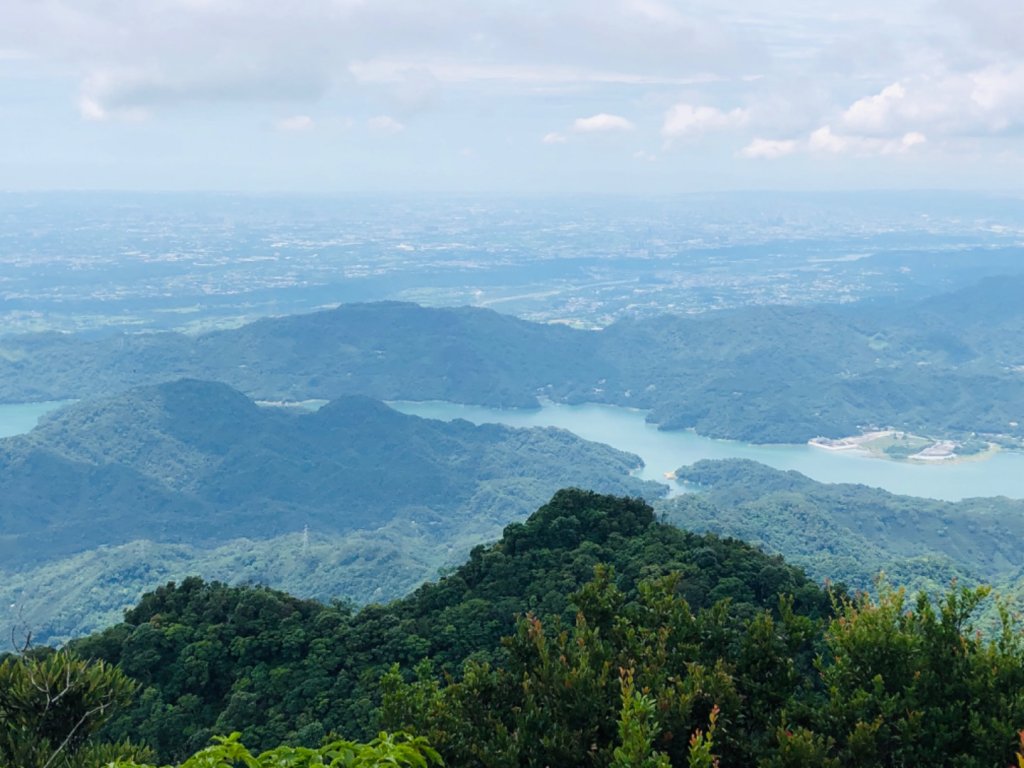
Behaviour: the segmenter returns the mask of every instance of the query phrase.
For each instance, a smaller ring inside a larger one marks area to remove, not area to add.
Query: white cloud
[[[876,94],[858,99],[843,112],[836,124],[842,133],[893,139],[916,132],[949,136],[983,136],[1010,130],[1024,125],[1024,63],[992,65],[959,73],[946,72],[934,75],[916,77],[893,83]]]
[[[837,154],[876,155],[885,155],[900,154],[927,142],[926,135],[916,131],[907,132],[895,138],[882,138],[851,134],[838,134],[832,131],[831,126],[825,125],[812,132],[808,141],[809,151]]]
[[[748,159],[776,159],[799,153],[822,153],[840,155],[865,156],[902,154],[927,142],[926,136],[920,132],[912,131],[893,138],[887,138],[835,132],[830,125],[824,125],[813,131],[805,139],[770,139],[756,138],[737,152],[737,156]]]
[[[1024,64],[1011,67],[989,67],[971,72],[968,76],[970,84],[970,103],[981,116],[984,124],[992,131],[999,132],[1024,123]]]
[[[707,73],[701,73],[685,76],[638,72],[607,70],[600,67],[576,67],[549,64],[505,63],[460,60],[448,56],[382,57],[352,61],[347,70],[360,84],[402,84],[411,71],[425,72],[438,83],[453,85],[476,84],[502,84],[527,86],[576,85],[693,86],[723,81],[723,77]]]
[[[633,153],[633,158],[640,161],[647,162],[655,162],[657,159],[657,155],[653,153],[646,151],[641,150]]]
[[[617,132],[634,130],[635,126],[632,122],[622,116],[605,113],[600,113],[589,117],[576,119],[572,124],[571,131],[578,133]]]
[[[886,87],[878,94],[860,99],[853,103],[842,115],[842,124],[853,131],[859,133],[874,134],[888,131],[893,117],[905,102],[907,93],[903,85],[897,82]]]
[[[103,107],[96,101],[89,97],[84,96],[79,99],[78,107],[79,112],[83,119],[94,121],[102,121],[107,119],[107,114]]]
[[[405,125],[392,117],[387,115],[381,115],[368,119],[367,126],[375,132],[388,135],[395,135],[405,130]]]
[[[900,140],[900,146],[905,150],[923,144],[927,143],[927,137],[923,134],[919,132],[907,132]]]
[[[315,127],[315,121],[309,115],[295,115],[277,121],[275,124],[276,129],[283,132],[307,132],[311,130]]]
[[[733,143],[733,157],[693,151],[692,158],[706,166],[819,152],[844,158],[915,151],[926,141],[936,169],[962,169],[961,147],[977,155],[977,177],[1011,173],[998,152],[1020,152],[1024,126],[1024,19],[1019,0],[914,0],[894,7],[885,0],[867,0],[842,6],[828,0],[786,0],[776,4],[742,0],[523,0],[516,4],[473,0],[304,0],[300,3],[260,0],[1,0],[0,72],[17,126],[27,136],[62,106],[89,121],[167,119],[185,148],[213,147],[217,136],[241,156],[265,136],[242,140],[244,130],[265,128],[330,135],[338,124],[329,115],[350,113],[361,128],[346,145],[367,139],[370,133],[397,134],[422,110],[434,113],[415,128],[454,148],[473,146],[495,162],[495,184],[502,169],[516,179],[531,160],[543,165],[552,144],[580,144],[569,160],[581,167],[602,161],[594,135],[627,138],[618,158],[643,173],[629,155],[638,147],[683,146],[691,139],[723,134]],[[139,130],[136,142],[118,145],[117,153],[140,152],[161,133]],[[183,172],[166,154],[153,157],[174,184]],[[372,142],[363,158],[368,167],[395,147]],[[76,120],[57,124],[61,145],[74,146]],[[815,183],[816,163],[792,168]],[[543,122],[556,102],[565,122]],[[535,157],[506,151],[525,140]],[[294,145],[297,152],[324,148],[317,142]],[[722,173],[723,183],[745,184],[744,178]],[[681,177],[664,174],[664,184],[685,183]],[[49,162],[45,150],[37,148],[35,162]],[[408,146],[410,159],[424,149]],[[312,114],[315,125],[297,119]],[[45,101],[64,97],[60,107]],[[666,166],[681,159],[663,156]]]
[[[808,146],[813,151],[818,151],[836,153],[842,153],[846,151],[850,148],[850,139],[835,135],[832,131],[831,127],[826,125],[819,128],[810,135]]]
[[[312,102],[355,82],[390,80],[398,114],[435,106],[438,83],[481,81],[540,86],[556,81],[569,83],[686,84],[747,74],[749,58],[761,50],[737,29],[721,23],[706,8],[680,9],[667,0],[558,0],[509,4],[453,0],[417,3],[406,0],[306,0],[298,4],[267,0],[51,0],[5,0],[0,36],[0,57],[38,61],[42,69],[58,67],[82,83],[94,76],[109,78],[108,88],[84,93],[106,113],[123,108],[152,108],[199,101]]]
[[[777,159],[795,153],[799,148],[799,143],[795,140],[779,140],[755,138],[746,146],[740,150],[739,155],[744,158],[755,159]]]
[[[750,116],[747,110],[737,108],[726,112],[711,106],[697,106],[685,103],[679,103],[670,108],[665,116],[661,131],[663,137],[670,142],[677,139],[713,132],[735,129],[747,123]]]

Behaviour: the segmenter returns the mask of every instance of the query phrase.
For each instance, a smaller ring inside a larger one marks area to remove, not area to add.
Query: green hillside
[[[210,735],[237,730],[254,751],[283,744],[317,746],[326,738],[370,738],[381,728],[425,736],[449,766],[584,765],[607,766],[855,766],[891,768],[912,765],[1002,766],[1013,761],[1024,716],[1024,634],[1008,619],[991,642],[973,631],[970,618],[985,592],[958,588],[936,602],[907,600],[901,591],[884,591],[877,600],[824,593],[788,564],[735,540],[688,533],[655,521],[654,511],[641,501],[566,489],[524,522],[510,525],[496,544],[474,549],[467,564],[402,600],[358,610],[300,600],[265,588],[228,586],[194,579],[160,588],[127,613],[124,623],[72,644],[73,653],[113,665],[140,687],[134,701],[116,711],[100,733],[97,742],[128,738],[154,748],[160,760],[179,760],[208,743]],[[285,764],[286,749],[258,765]]]
[[[250,746],[263,747],[290,740],[313,744],[334,728],[348,736],[372,734],[378,722],[379,678],[394,662],[409,667],[428,657],[441,670],[457,673],[466,658],[502,664],[508,656],[498,640],[513,631],[515,616],[526,611],[571,622],[574,610],[568,597],[591,579],[597,565],[614,566],[617,586],[632,600],[637,599],[639,582],[673,572],[681,574],[674,591],[696,609],[729,598],[731,622],[754,616],[761,608],[776,606],[781,593],[796,595],[796,610],[817,617],[830,609],[827,597],[798,571],[737,541],[690,534],[655,521],[652,509],[643,502],[578,491],[561,491],[524,523],[509,525],[496,545],[474,548],[468,562],[437,583],[425,585],[405,599],[352,612],[345,608],[304,601],[260,587],[233,588],[192,579],[156,590],[126,615],[124,623],[72,644],[77,653],[115,663],[144,686],[135,706],[110,725],[109,736],[144,738],[167,757],[178,757],[205,744],[211,734],[242,730]]]
[[[304,596],[343,597],[363,602],[400,596],[444,565],[460,561],[472,545],[494,538],[507,523],[522,518],[560,487],[579,485],[609,492],[658,497],[665,487],[633,477],[639,458],[555,429],[516,429],[458,421],[447,423],[403,415],[378,402],[358,396],[340,398],[312,414],[259,406],[224,384],[183,380],[134,390],[119,397],[76,404],[53,415],[31,433],[0,441],[0,561],[4,572],[0,600],[44,636],[66,637],[113,620],[145,590],[171,578],[197,573],[232,581],[251,580],[289,588]],[[68,573],[75,573],[73,590],[61,586]]]
[[[894,583],[934,592],[945,590],[956,577],[965,583],[1001,585],[1017,576],[1020,568],[1020,542],[1024,537],[1024,501],[996,497],[947,502],[899,495],[861,485],[818,483],[796,472],[784,472],[748,460],[705,460],[677,470],[676,477],[700,491],[657,503],[668,519],[688,529],[738,537],[784,557],[818,579],[843,580],[850,588],[870,589],[881,571]]]

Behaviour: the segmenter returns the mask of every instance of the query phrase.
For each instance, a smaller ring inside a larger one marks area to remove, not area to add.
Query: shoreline
[[[950,440],[937,440],[890,429],[867,432],[862,434],[838,439],[819,437],[810,439],[807,444],[818,449],[838,453],[846,453],[896,462],[923,465],[945,465],[976,461],[985,461],[1001,452],[1001,446],[993,442],[987,442],[987,448],[983,451],[962,455],[955,452],[960,443]],[[878,444],[893,439],[921,441],[920,450],[905,456],[894,456],[887,452]]]

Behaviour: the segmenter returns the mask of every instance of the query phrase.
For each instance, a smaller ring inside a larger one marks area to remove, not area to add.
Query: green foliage
[[[414,768],[428,768],[432,765],[443,766],[440,755],[422,738],[400,733],[381,733],[367,744],[341,740],[330,741],[319,748],[311,748],[280,746],[254,755],[240,742],[241,734],[236,732],[226,737],[214,737],[215,744],[201,750],[181,763],[180,768],[380,768],[384,766]],[[115,761],[108,768],[154,768],[131,761]]]
[[[987,636],[975,631],[970,621],[989,591],[962,586],[935,600],[879,585],[877,596],[820,592],[784,563],[733,541],[687,534],[657,522],[644,502],[567,489],[522,524],[511,524],[498,544],[475,549],[468,564],[401,601],[359,610],[304,601],[263,588],[236,588],[190,579],[147,595],[120,626],[74,644],[76,652],[105,661],[88,665],[61,654],[9,659],[0,668],[0,718],[12,767],[45,768],[57,740],[70,734],[55,766],[98,768],[99,761],[152,764],[127,738],[152,746],[160,760],[188,768],[396,764],[425,768],[440,761],[466,768],[541,768],[552,765],[589,765],[595,768],[742,765],[779,768],[934,765],[978,768],[1016,760],[1024,717],[1024,635],[1003,607],[999,629]],[[70,710],[39,705],[66,679]],[[351,733],[370,744],[331,741],[336,732]],[[134,686],[137,680],[139,698],[113,717]],[[82,709],[93,713],[79,732],[75,718]],[[246,734],[227,737],[206,748],[215,733]]]
[[[67,652],[34,651],[23,655],[12,655],[0,661],[0,766],[7,768],[91,768],[102,761],[122,756],[146,756],[148,752],[129,743],[97,745],[93,740],[95,734],[119,707],[126,706],[138,686],[118,669],[102,662],[89,663]]]
[[[719,762],[712,752],[714,744],[714,733],[717,726],[718,709],[716,705],[712,710],[709,716],[709,724],[706,732],[699,729],[691,736],[687,758],[688,768],[718,768]]]
[[[437,680],[426,667],[409,683],[394,669],[385,679],[384,719],[389,725],[420,729],[453,764],[484,767],[520,765],[679,766],[758,765],[767,768],[938,765],[977,767],[1007,764],[1014,756],[1024,712],[1024,638],[1019,627],[1008,624],[991,640],[973,632],[968,619],[987,591],[958,588],[936,605],[922,595],[908,608],[901,591],[883,591],[879,598],[835,596],[836,616],[824,623],[797,616],[784,598],[777,612],[764,612],[738,623],[726,603],[692,613],[675,592],[671,579],[645,585],[633,603],[615,589],[607,572],[599,570],[594,581],[576,595],[580,611],[571,630],[526,615],[509,641],[510,658],[503,668],[467,666],[462,679]]]
[[[761,442],[803,442],[818,435],[838,437],[856,433],[861,425],[892,425],[904,431],[967,436],[974,432],[1024,437],[1015,404],[1024,400],[1024,380],[1005,364],[1017,354],[1016,340],[1024,333],[1023,278],[1010,275],[915,304],[876,304],[867,315],[862,306],[754,306],[691,317],[669,315],[639,320],[622,320],[599,332],[573,330],[558,324],[536,324],[477,308],[435,309],[391,302],[345,305],[330,311],[257,321],[242,328],[190,337],[169,333],[70,338],[55,334],[8,339],[6,358],[0,358],[0,400],[17,402],[105,396],[131,385],[153,384],[183,375],[222,381],[256,397],[275,400],[331,399],[357,393],[380,399],[446,400],[497,406],[535,406],[538,391],[567,402],[597,401],[650,409],[655,421],[666,428],[694,428],[702,434]]]
[[[670,576],[642,583],[633,598],[620,592],[609,569],[598,568],[594,579],[572,597],[579,610],[571,628],[527,614],[507,641],[508,659],[501,667],[467,665],[463,677],[443,685],[425,667],[417,670],[417,679],[407,683],[395,669],[385,677],[382,713],[386,727],[414,728],[424,733],[453,764],[488,766],[523,765],[675,765],[714,766],[719,753],[727,764],[746,764],[767,747],[769,728],[775,721],[774,702],[787,702],[805,683],[796,675],[765,676],[765,670],[810,665],[813,620],[797,621],[784,606],[775,625],[764,611],[745,621],[725,602],[693,612],[679,592],[679,577]],[[769,623],[778,642],[751,652],[763,627]]]
[[[888,766],[949,764],[951,755],[957,757],[956,766],[989,766],[994,756],[1010,755],[1020,724],[1024,722],[1024,637],[1007,622],[998,636],[991,640],[971,632],[970,618],[988,590],[961,588],[949,592],[937,607],[922,594],[909,610],[902,590],[883,590],[876,603],[865,596],[843,599],[825,635],[828,652],[819,663],[828,701],[816,716],[837,742],[836,754],[843,765]]]
[[[776,732],[776,743],[773,749],[757,763],[762,768],[840,768],[839,760],[829,756],[834,752],[834,740],[815,733],[804,727],[797,726],[791,729],[784,724],[779,726]]]
[[[226,586],[192,579],[156,590],[125,615],[125,623],[72,644],[80,653],[116,663],[143,686],[136,704],[109,723],[106,733],[111,739],[140,738],[154,746],[163,760],[180,759],[203,746],[213,734],[242,731],[249,745],[262,750],[286,742],[312,747],[333,729],[365,739],[377,731],[381,678],[396,662],[409,671],[428,658],[436,674],[457,675],[470,663],[474,672],[467,677],[481,701],[495,695],[491,674],[507,665],[512,649],[501,645],[501,637],[515,632],[515,616],[529,613],[570,626],[580,608],[603,633],[626,605],[646,606],[658,590],[644,582],[675,572],[671,588],[678,599],[665,607],[685,614],[680,599],[695,610],[709,607],[721,597],[732,597],[735,620],[757,615],[762,608],[777,606],[779,593],[796,594],[795,612],[818,617],[830,611],[827,598],[799,572],[740,543],[687,533],[655,521],[652,509],[643,502],[574,490],[560,491],[523,524],[508,525],[504,537],[492,546],[474,548],[467,563],[436,583],[427,585],[402,600],[353,612],[342,606],[316,604],[263,588]],[[625,658],[619,665],[595,670],[610,710],[619,711],[616,669],[633,665]],[[615,567],[597,584],[586,586],[602,563]],[[431,691],[422,687],[420,709],[430,708]],[[466,722],[473,722],[475,706],[467,705]],[[496,725],[487,720],[478,727],[491,731]],[[577,592],[575,607],[567,598]]]
[[[620,745],[613,750],[611,768],[669,768],[670,764],[667,755],[653,750],[653,742],[659,731],[656,715],[656,700],[648,694],[636,692],[632,670],[620,670],[620,682],[622,705],[618,726],[618,732]]]
[[[679,478],[694,485],[700,492],[657,503],[669,520],[689,529],[737,537],[783,555],[788,561],[805,568],[813,577],[844,583],[852,588],[870,589],[878,573],[884,572],[890,580],[914,591],[943,592],[957,576],[961,582],[1002,584],[1015,578],[1020,570],[1019,542],[1024,536],[1024,501],[1001,498],[973,498],[954,503],[899,495],[861,485],[819,483],[795,472],[784,472],[746,460],[702,461],[676,471]]]

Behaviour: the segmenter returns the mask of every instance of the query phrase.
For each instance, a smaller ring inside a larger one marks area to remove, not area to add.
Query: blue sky
[[[867,189],[882,188],[1019,189],[1024,175],[1024,3],[1019,0],[796,1],[523,0],[4,0],[0,28],[0,189],[198,189],[356,192],[666,193],[730,189]]]

